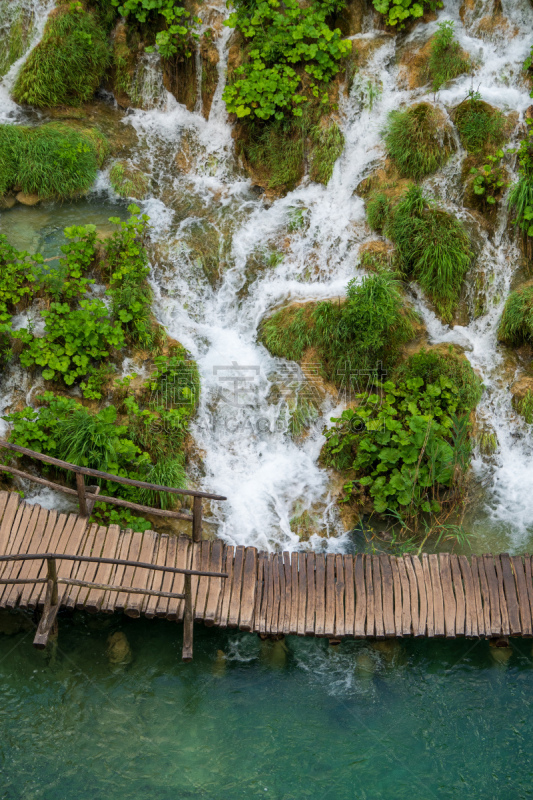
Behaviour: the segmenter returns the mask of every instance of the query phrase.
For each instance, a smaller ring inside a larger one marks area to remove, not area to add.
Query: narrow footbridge
[[[350,555],[258,552],[255,548],[226,546],[219,540],[194,542],[187,536],[176,537],[149,531],[140,533],[92,524],[77,514],[62,514],[20,501],[18,493],[0,492],[0,608],[35,610],[45,607],[50,575],[46,557],[53,556],[58,596],[52,606],[106,613],[123,612],[132,617],[159,617],[182,622],[186,611],[185,584],[190,581],[192,621],[269,635],[288,634],[342,638],[346,637],[459,636],[532,636],[533,592],[531,558],[503,554],[466,557],[447,554],[397,557],[386,555]]]

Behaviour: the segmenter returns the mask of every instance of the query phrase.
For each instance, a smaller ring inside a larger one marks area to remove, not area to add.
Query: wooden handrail
[[[214,577],[227,578],[229,573],[197,570],[159,565],[140,561],[71,554],[49,553],[38,553],[36,554],[17,554],[0,556],[0,562],[32,560],[45,560],[54,559],[70,561],[78,561],[107,564],[113,564],[123,566],[131,566],[160,571],[205,577]],[[33,579],[27,579],[31,583],[36,581]]]

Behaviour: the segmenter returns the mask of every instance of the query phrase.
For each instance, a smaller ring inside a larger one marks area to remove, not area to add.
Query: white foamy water
[[[462,76],[436,95],[403,88],[396,62],[398,41],[372,29],[367,19],[363,34],[353,37],[354,46],[376,39],[374,55],[357,72],[349,96],[341,96],[339,118],[346,144],[327,187],[305,180],[285,197],[269,201],[256,192],[239,165],[222,96],[228,53],[229,29],[217,38],[219,81],[208,120],[201,115],[201,102],[192,113],[166,92],[152,75],[147,85],[156,100],[126,116],[123,123],[133,125],[140,137],[140,153],[152,172],[155,195],[142,205],[152,218],[155,248],[152,280],[156,295],[156,313],[171,335],[183,343],[198,363],[201,376],[201,400],[192,431],[202,455],[202,467],[191,477],[197,486],[229,497],[226,504],[213,504],[213,519],[219,523],[219,534],[231,543],[293,549],[301,545],[290,521],[307,511],[317,531],[309,546],[337,550],[347,546],[329,474],[318,465],[324,424],[341,409],[337,398],[323,399],[320,416],[306,437],[294,440],[289,434],[287,405],[306,385],[299,367],[272,357],[257,340],[259,324],[266,314],[290,301],[314,300],[342,296],[350,278],[360,275],[358,252],[362,243],[375,238],[366,227],[364,202],[353,191],[384,159],[381,131],[390,111],[423,99],[435,103],[446,113],[474,88],[493,106],[522,115],[531,102],[520,68],[531,46],[533,11],[526,0],[503,3],[510,27],[489,40],[476,34],[479,17],[460,22],[458,2],[446,2],[437,20],[454,19],[457,38],[476,63],[474,76]],[[432,342],[458,342],[487,385],[478,414],[498,435],[498,453],[489,459],[476,453],[472,470],[485,491],[479,510],[480,523],[510,549],[524,548],[533,533],[533,471],[531,467],[531,434],[512,411],[507,383],[502,380],[503,356],[496,338],[496,329],[518,259],[518,250],[507,234],[504,208],[492,242],[478,232],[481,248],[477,259],[491,279],[487,286],[486,313],[465,327],[442,325],[417,291],[413,298],[426,323]],[[474,225],[471,214],[462,207],[457,178],[465,153],[460,149],[444,169],[425,182],[452,212]],[[197,255],[208,234],[214,239],[218,274],[208,281]],[[417,26],[408,39],[422,43],[436,31],[436,22]],[[99,176],[99,191],[108,186],[106,175]],[[211,13],[228,14],[222,6],[212,5]]]

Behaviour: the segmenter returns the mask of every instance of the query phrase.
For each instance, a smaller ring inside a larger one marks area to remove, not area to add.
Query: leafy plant
[[[427,103],[420,103],[403,111],[391,111],[384,132],[385,145],[389,156],[398,168],[401,176],[419,180],[441,167],[446,161],[453,149],[453,142],[449,133],[445,127],[442,113]]]
[[[264,121],[274,117],[280,121],[287,112],[300,117],[303,112],[302,105],[314,98],[325,104],[329,101],[324,86],[340,71],[340,60],[351,51],[351,41],[342,39],[340,29],[331,29],[325,20],[341,7],[339,0],[311,0],[308,5],[302,6],[295,0],[286,0],[282,3],[278,0],[234,0],[235,10],[224,24],[239,30],[250,43],[247,61],[235,70],[235,79],[225,87],[223,96],[228,111],[240,117],[256,117]],[[300,75],[296,68],[301,65],[306,76]]]
[[[489,155],[486,158],[487,163],[480,168],[472,167],[469,173],[473,176],[472,186],[475,196],[478,197],[484,210],[489,206],[496,204],[500,198],[507,185],[505,178],[506,174],[501,162],[504,155],[503,150],[498,150],[494,156]]]
[[[42,281],[47,292],[58,302],[68,301],[83,296],[94,281],[86,278],[84,273],[93,265],[96,255],[96,225],[89,224],[85,226],[71,226],[64,229],[64,234],[68,242],[60,248],[66,257],[59,260],[59,265],[53,268],[43,275]]]
[[[386,226],[385,232],[396,244],[402,270],[417,280],[435,305],[438,312],[445,321],[449,321],[457,304],[464,278],[472,262],[473,256],[469,238],[461,222],[445,211],[437,207],[425,197],[419,186],[413,186],[406,193],[392,211]]]
[[[498,330],[498,338],[507,344],[513,346],[519,346],[525,343],[533,343],[533,285],[523,287],[511,292],[506,302]]]
[[[79,132],[62,123],[50,123],[34,128],[4,124],[0,126],[0,193],[4,193],[15,186],[20,186],[23,192],[30,194],[36,194],[41,198],[69,198],[86,191],[95,180],[99,163],[98,140],[85,133]]]
[[[31,257],[26,251],[18,251],[9,244],[5,234],[0,234],[0,327],[5,327],[1,324],[8,322],[16,305],[24,301],[30,300],[38,288],[39,276],[39,270],[36,264],[43,262],[42,256]]]
[[[454,22],[449,20],[438,24],[437,31],[432,40],[430,54],[427,66],[427,72],[432,84],[432,92],[437,92],[444,84],[469,70],[471,65],[469,58],[462,50],[454,35]]]
[[[525,137],[521,142],[518,152],[519,172],[519,180],[512,186],[509,196],[508,202],[515,215],[513,223],[517,225],[526,238],[533,237],[533,120],[527,120],[527,132]]]
[[[426,382],[419,376],[397,384],[390,381],[384,383],[380,394],[358,395],[359,405],[355,408],[346,409],[340,418],[332,419],[337,425],[324,433],[327,439],[326,452],[328,458],[340,469],[352,468],[356,477],[345,485],[346,500],[358,493],[368,492],[377,513],[399,512],[404,520],[415,519],[422,513],[435,515],[440,513],[452,487],[459,487],[471,460],[466,418],[457,418],[458,389],[450,379],[442,375],[434,382]]]
[[[443,6],[442,0],[423,0],[420,2],[417,0],[372,0],[374,8],[385,17],[386,24],[401,29],[405,27],[405,22],[411,17],[416,19],[423,16],[426,7],[433,11]]]
[[[100,83],[110,59],[105,30],[99,25],[93,13],[83,9],[81,3],[71,3],[69,8],[62,8],[48,18],[41,42],[31,51],[18,76],[13,89],[13,97],[17,102],[44,108],[62,105],[79,105],[90,100]]]
[[[532,45],[530,54],[525,60],[523,66],[524,70],[531,72],[533,72],[533,45]],[[533,88],[529,96],[533,97]]]
[[[190,42],[191,38],[198,39],[198,34],[194,31],[194,27],[201,23],[201,19],[191,13],[173,0],[111,0],[113,6],[117,7],[120,14],[125,17],[132,16],[143,25],[148,22],[157,19],[156,14],[164,19],[167,28],[156,33],[156,47],[162,57],[168,59],[179,53],[191,57]],[[156,48],[148,47],[147,53]]]
[[[481,100],[480,94],[471,90],[467,99],[458,106],[455,113],[455,123],[458,129],[462,144],[471,153],[481,153],[500,146],[504,140],[506,123],[505,117],[501,111],[492,108]]]

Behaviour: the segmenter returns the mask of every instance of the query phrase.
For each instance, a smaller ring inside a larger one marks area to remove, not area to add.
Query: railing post
[[[52,581],[51,593],[51,597],[50,601],[52,606],[58,605],[58,593],[57,570],[56,562],[55,557],[51,559],[47,559],[47,577],[48,581]]]
[[[192,537],[194,542],[200,542],[202,539],[202,498],[195,495],[193,502],[193,526]]]
[[[45,649],[51,634],[57,634],[57,615],[59,607],[57,571],[56,562],[55,558],[47,559],[47,586],[43,612],[34,638],[33,645],[38,649]]]
[[[80,514],[83,517],[89,517],[90,515],[87,506],[86,494],[85,487],[85,483],[83,474],[76,472],[76,481],[78,494]]]
[[[191,574],[185,574],[184,583],[185,605],[184,612],[182,660],[187,662],[192,660],[193,654],[193,612],[192,603],[191,578]]]

